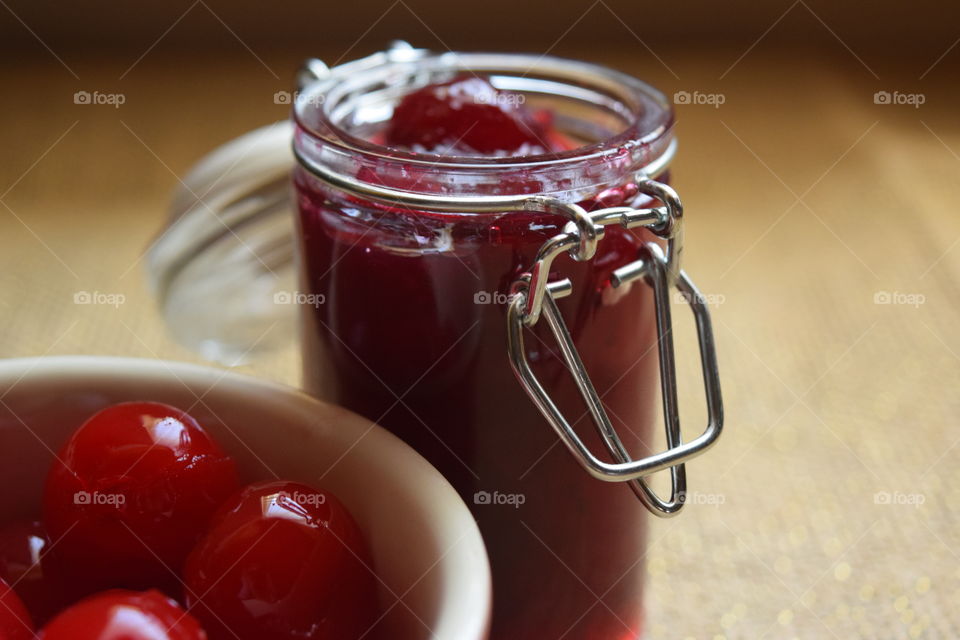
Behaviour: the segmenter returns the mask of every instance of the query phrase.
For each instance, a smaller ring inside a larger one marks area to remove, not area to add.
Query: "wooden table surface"
[[[566,51],[639,74],[670,94],[682,91],[722,105],[684,104],[677,106],[681,147],[673,175],[687,210],[687,270],[713,299],[728,429],[717,448],[689,466],[691,489],[703,499],[674,520],[654,522],[648,556],[650,638],[850,638],[956,637],[960,632],[960,394],[960,290],[960,125],[955,50],[931,67],[933,60],[866,62],[837,42],[817,50],[723,49],[657,52],[661,61],[639,46],[624,51]],[[288,88],[297,61],[284,54],[251,53],[239,47],[221,55],[178,57],[166,48],[137,57],[3,60],[0,75],[4,88],[0,135],[0,355],[112,354],[200,361],[168,337],[145,285],[143,253],[165,220],[165,203],[178,178],[206,151],[249,129],[286,117],[286,106],[274,104],[273,92]],[[684,420],[691,435],[704,418],[690,322],[678,313]],[[299,376],[294,346],[241,369],[295,385]],[[124,94],[122,106],[73,104],[78,90]],[[80,291],[123,294],[119,307],[73,304]],[[875,103],[877,90],[897,96],[923,95],[923,105]]]

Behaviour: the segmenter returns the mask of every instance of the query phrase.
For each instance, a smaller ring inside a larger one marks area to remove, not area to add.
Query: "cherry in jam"
[[[447,82],[429,85],[404,97],[396,107],[385,132],[384,143],[389,146],[450,155],[528,155],[545,152],[551,148],[547,133],[548,117],[546,112],[534,113],[524,105],[522,95],[497,90],[487,79],[468,75],[462,75]]]
[[[161,587],[173,595],[180,587],[176,575],[214,510],[240,486],[233,462],[191,416],[173,407],[157,403],[137,402],[118,404],[100,411],[84,423],[68,440],[53,463],[46,482],[43,505],[44,521],[51,539],[57,540],[46,566],[66,580],[83,595],[100,589],[121,587],[139,589]]]
[[[41,625],[55,613],[66,602],[66,590],[64,585],[45,568],[45,556],[51,542],[40,521],[26,520],[10,523],[0,528],[0,578],[15,587],[17,592],[37,624]]]
[[[30,640],[34,638],[33,623],[29,614],[24,604],[8,583],[0,579],[0,640]]]
[[[174,601],[157,591],[138,592],[118,590],[110,590],[85,599],[62,612],[47,625],[39,635],[39,640],[207,640],[207,636],[194,618]]]
[[[213,519],[208,533],[191,554],[185,570],[186,598],[190,610],[198,617],[212,640],[355,640],[373,637],[371,630],[376,620],[376,583],[368,551],[358,526],[342,504],[332,494],[298,483],[277,481],[251,485],[226,502]]]

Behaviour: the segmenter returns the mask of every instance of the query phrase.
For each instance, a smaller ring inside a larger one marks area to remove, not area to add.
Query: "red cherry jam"
[[[418,450],[450,480],[474,512],[488,547],[494,578],[493,640],[564,637],[570,640],[635,638],[641,634],[645,512],[627,487],[596,481],[580,468],[517,383],[507,357],[505,301],[512,281],[532,266],[539,247],[564,229],[566,220],[554,215],[525,211],[438,213],[373,202],[324,184],[301,166],[295,173],[298,206],[301,290],[324,296],[325,304],[302,307],[304,380],[308,390],[377,421]],[[460,76],[409,93],[379,130],[363,129],[363,138],[381,145],[355,143],[325,112],[298,107],[297,150],[367,183],[428,194],[462,195],[585,194],[575,199],[588,209],[619,205],[648,206],[629,179],[638,168],[641,130],[616,134],[634,141],[571,150],[579,144],[552,125],[550,111],[529,107],[518,96],[494,89],[487,80]],[[612,271],[632,261],[651,234],[610,225],[593,260],[577,263],[565,255],[554,262],[555,275],[570,278],[574,293],[557,302],[589,373],[628,449],[636,455],[646,453],[658,385],[651,291],[641,283],[620,290],[610,285]],[[596,453],[603,448],[545,321],[525,332],[527,356],[547,391]],[[650,102],[636,119],[669,118],[669,112]]]

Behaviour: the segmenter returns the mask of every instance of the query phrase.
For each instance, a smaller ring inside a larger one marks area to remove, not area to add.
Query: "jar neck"
[[[305,86],[294,106],[294,150],[305,168],[317,167],[357,181],[413,193],[443,195],[448,197],[546,195],[568,202],[579,202],[632,179],[637,172],[653,166],[659,174],[673,150],[673,112],[664,95],[633,77],[604,67],[565,59],[514,54],[440,54],[419,50],[382,53],[333,69],[327,77]],[[405,94],[465,72],[487,76],[497,89],[519,93],[539,108],[551,110],[557,128],[580,145],[558,153],[512,157],[464,157],[402,151],[371,142],[392,114],[393,108]]]

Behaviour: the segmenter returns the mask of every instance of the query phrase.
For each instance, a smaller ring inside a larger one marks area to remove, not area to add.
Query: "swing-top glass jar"
[[[659,516],[679,512],[686,492],[683,463],[715,443],[723,422],[709,313],[681,267],[682,207],[666,172],[676,147],[671,106],[662,94],[631,76],[600,66],[541,55],[437,53],[402,45],[332,69],[315,60],[306,65],[294,106],[296,289],[270,291],[299,303],[305,389],[373,419],[416,448],[450,480],[474,511],[490,552],[495,594],[492,638],[636,638],[643,630],[642,602],[645,513],[636,498]],[[547,116],[566,147],[523,155],[451,155],[386,146],[382,137],[401,100],[416,90],[465,75],[481,77],[503,95]],[[705,430],[690,442],[681,438],[674,378],[669,293],[674,286],[684,293],[696,317],[710,420]],[[671,496],[661,498],[650,489],[644,478],[662,469],[671,474]],[[654,423],[666,422],[667,451],[650,453]],[[214,353],[236,353],[245,345],[222,342],[215,342]],[[254,205],[240,219],[256,219]]]

